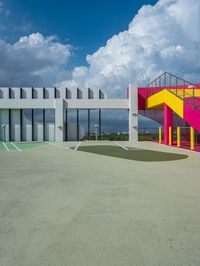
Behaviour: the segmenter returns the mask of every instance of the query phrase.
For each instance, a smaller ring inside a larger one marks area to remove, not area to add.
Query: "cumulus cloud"
[[[82,66],[74,68],[71,79],[60,83],[60,86],[77,87],[86,87],[101,88],[105,89],[110,96],[122,96],[122,91],[127,87],[128,83],[133,82],[137,80],[140,85],[144,85],[161,73],[167,71],[175,73],[188,79],[194,81],[199,78],[200,68],[200,15],[200,1],[192,0],[160,0],[154,6],[148,5],[143,6],[130,23],[127,30],[118,34],[109,39],[104,47],[102,47],[93,54],[86,57],[88,67]]]
[[[12,44],[0,39],[0,86],[48,86],[56,83],[64,72],[64,68],[66,65],[71,55],[72,49],[71,45],[65,45],[58,42],[54,36],[46,37],[39,33],[34,33],[28,36],[21,37],[16,43]]]

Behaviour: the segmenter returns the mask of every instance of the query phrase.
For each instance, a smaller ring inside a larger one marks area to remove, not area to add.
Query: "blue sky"
[[[10,11],[10,15],[5,18],[9,30],[0,34],[9,41],[14,42],[20,37],[34,32],[39,32],[46,36],[53,35],[57,36],[62,43],[68,42],[73,45],[76,50],[68,68],[78,65],[86,64],[85,56],[88,54],[94,53],[99,47],[105,45],[106,41],[115,34],[127,29],[129,23],[134,16],[144,4],[155,4],[157,0],[140,0],[136,1],[132,0],[121,0],[117,1],[113,0],[84,0],[59,0],[55,1],[49,0],[42,0],[38,1],[34,0],[7,0],[4,7]]]
[[[141,1],[127,0],[119,1],[109,0],[83,1],[79,0],[69,1],[59,0],[55,1],[39,0],[0,0],[0,86],[62,86],[74,88],[85,88],[104,89],[110,97],[119,97],[124,96],[128,83],[137,82],[139,86],[144,86],[157,76],[166,71],[175,74],[192,82],[199,82],[200,64],[196,58],[200,58],[200,1],[192,0],[145,0]]]

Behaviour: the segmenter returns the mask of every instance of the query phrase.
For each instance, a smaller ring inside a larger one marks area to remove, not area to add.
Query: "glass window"
[[[53,109],[45,109],[45,122],[48,123],[55,123],[55,110]]]

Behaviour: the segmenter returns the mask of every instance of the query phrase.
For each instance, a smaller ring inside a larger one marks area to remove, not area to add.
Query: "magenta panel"
[[[145,100],[152,95],[161,91],[164,89],[185,89],[190,88],[191,85],[188,85],[184,86],[176,86],[154,87],[139,87],[138,90],[138,109],[140,110],[144,110],[145,108]],[[195,89],[200,89],[200,84],[195,84]],[[188,100],[189,102],[189,97]]]
[[[164,142],[167,146],[169,143],[169,127],[173,127],[173,113],[172,109],[165,104],[164,105]]]
[[[195,129],[199,132],[200,132],[200,111],[196,109],[195,109],[188,104],[186,103],[184,103],[184,120],[188,123]]]

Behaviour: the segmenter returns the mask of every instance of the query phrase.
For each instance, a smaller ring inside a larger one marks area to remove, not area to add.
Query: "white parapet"
[[[53,99],[55,96],[55,88],[51,87],[45,87],[45,98],[48,99]]]
[[[22,91],[22,95],[23,99],[32,99],[32,88],[29,87],[25,88],[23,86]]]
[[[43,88],[34,88],[34,94],[35,96],[34,97],[38,99],[43,99]]]
[[[1,89],[1,98],[5,99],[9,99],[9,88],[8,87],[4,87],[2,88]]]
[[[21,89],[17,87],[12,87],[11,89],[10,87],[11,93],[12,98],[19,99],[20,99],[20,95]]]

